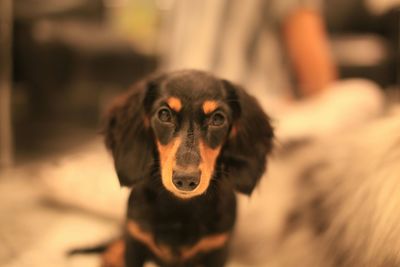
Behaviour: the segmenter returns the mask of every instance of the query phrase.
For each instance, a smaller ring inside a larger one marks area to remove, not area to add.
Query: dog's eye
[[[216,112],[218,113],[214,113],[210,119],[210,120],[209,124],[213,126],[220,126],[224,124],[225,120],[226,120],[225,115],[220,112]]]
[[[161,122],[172,122],[172,115],[170,110],[166,108],[163,108],[158,111],[158,118],[159,118]]]

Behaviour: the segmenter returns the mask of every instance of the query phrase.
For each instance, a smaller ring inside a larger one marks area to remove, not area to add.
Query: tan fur
[[[102,255],[102,267],[123,267],[125,266],[124,261],[125,245],[124,240],[120,239],[111,244],[107,249]]]
[[[199,166],[201,172],[200,181],[198,186],[195,190],[191,191],[182,191],[176,188],[172,181],[173,170],[176,164],[175,161],[177,151],[181,142],[181,141],[178,137],[166,145],[163,145],[158,142],[157,141],[157,145],[160,156],[161,170],[162,182],[166,189],[168,190],[178,197],[184,199],[192,198],[192,197],[203,194],[207,189],[211,181],[214,170],[215,163],[220,151],[220,147],[213,149],[210,148],[201,141],[199,147],[201,159],[201,162]]]
[[[181,250],[181,257],[183,260],[187,260],[193,257],[199,253],[202,253],[214,250],[219,248],[225,245],[229,238],[229,235],[225,233],[221,234],[219,234],[207,236],[198,241],[196,244],[190,247],[186,247]]]
[[[210,235],[202,238],[192,246],[182,247],[179,251],[178,255],[173,254],[170,248],[164,245],[156,244],[154,236],[150,233],[143,231],[137,223],[131,220],[129,220],[127,224],[127,228],[130,235],[137,240],[141,242],[149,248],[154,254],[165,262],[169,263],[186,261],[190,259],[200,253],[208,252],[219,248],[225,245],[229,238],[229,234],[225,233]]]
[[[209,114],[216,110],[218,107],[218,103],[215,101],[208,100],[204,102],[202,106],[203,111],[205,114]]]
[[[182,108],[182,103],[180,99],[176,97],[171,97],[169,98],[168,98],[167,102],[170,108],[177,112],[181,112],[180,111]]]
[[[161,245],[157,245],[152,234],[147,232],[143,231],[137,223],[131,220],[127,222],[127,228],[130,235],[134,238],[142,243],[150,249],[155,255],[161,259],[166,262],[172,262],[174,259],[173,255],[169,248],[165,246]]]
[[[212,178],[217,157],[218,157],[221,147],[216,147],[218,148],[213,149],[209,147],[202,141],[200,141],[199,148],[202,161],[201,162],[199,167],[200,167],[201,172],[200,183],[198,187],[196,188],[195,193],[200,194],[204,193],[207,189],[209,185]]]
[[[157,145],[160,157],[161,170],[161,174],[162,182],[165,188],[174,194],[179,197],[185,198],[185,194],[176,188],[172,181],[173,170],[175,166],[176,153],[178,149],[181,142],[180,138],[176,138],[166,145],[163,145],[158,142],[157,141]]]

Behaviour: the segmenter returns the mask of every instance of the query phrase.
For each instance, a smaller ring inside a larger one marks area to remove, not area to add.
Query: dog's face
[[[152,168],[157,167],[164,187],[176,196],[183,199],[191,198],[206,193],[212,180],[222,175],[231,180],[239,191],[250,194],[265,169],[265,158],[271,148],[272,130],[267,117],[263,112],[256,101],[237,86],[203,72],[195,71],[181,71],[155,77],[135,87],[130,93],[115,104],[111,110],[105,132],[107,145],[113,153],[116,168],[121,184],[131,185],[149,176]]]
[[[228,96],[220,81],[206,76],[199,81],[197,76],[179,76],[172,76],[161,85],[157,93],[157,97],[152,106],[149,114],[151,127],[154,134],[160,162],[162,182],[164,186],[178,197],[187,198],[202,194],[206,191],[215,172],[216,161],[232,127],[234,120],[234,112],[227,102]]]

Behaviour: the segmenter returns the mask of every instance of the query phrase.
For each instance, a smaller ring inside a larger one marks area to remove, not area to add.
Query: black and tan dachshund
[[[132,187],[128,205],[126,227],[124,257],[125,267],[143,266],[146,261],[152,261],[161,266],[224,266],[228,253],[228,244],[234,227],[236,214],[236,204],[235,191],[250,195],[265,170],[266,158],[272,147],[273,131],[269,119],[259,106],[258,102],[241,88],[230,82],[200,71],[187,70],[157,75],[138,84],[126,94],[115,101],[108,114],[104,131],[106,144],[113,156],[116,171],[121,185]]]

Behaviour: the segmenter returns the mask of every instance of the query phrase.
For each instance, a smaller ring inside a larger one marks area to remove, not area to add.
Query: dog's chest
[[[228,242],[235,218],[235,196],[229,198],[229,195],[221,201],[204,202],[200,201],[196,202],[179,202],[169,199],[146,197],[146,194],[136,191],[137,195],[132,194],[130,198],[128,210],[128,231],[132,237],[145,245],[156,257],[164,262],[180,262],[190,260],[200,253],[203,253],[223,247]]]
[[[195,243],[205,236],[222,233],[230,232],[234,224],[236,212],[236,202],[234,194],[227,194],[220,200],[214,199],[200,200],[189,202],[178,201],[167,197],[155,197],[152,193],[145,190],[132,192],[129,203],[128,212],[128,218],[138,223],[146,231],[150,232],[157,243],[161,243],[173,247],[189,246]]]
[[[216,224],[222,219],[217,216],[203,214],[195,210],[191,212],[187,212],[180,210],[172,210],[168,212],[157,212],[152,219],[150,226],[155,238],[158,242],[166,244],[172,247],[178,247],[184,245],[190,245],[196,242],[203,236],[216,231]]]

